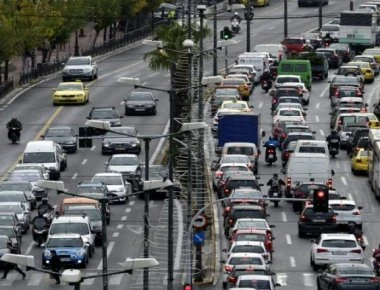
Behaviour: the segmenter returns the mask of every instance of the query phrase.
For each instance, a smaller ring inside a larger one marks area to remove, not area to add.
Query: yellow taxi
[[[364,50],[363,55],[372,55],[375,59],[375,60],[379,65],[380,63],[380,48],[369,48]]]
[[[73,82],[61,82],[57,87],[53,89],[53,93],[52,97],[53,105],[68,104],[84,104],[89,102],[89,91],[88,87],[84,85],[81,81],[77,81]]]
[[[239,92],[239,93],[244,101],[248,101],[251,93],[250,90],[249,84],[243,79],[235,78],[227,78],[229,79],[224,79],[218,87],[221,88],[237,88]]]
[[[367,82],[373,82],[374,80],[375,75],[373,70],[371,67],[370,63],[366,62],[358,61],[354,61],[356,62],[350,62],[346,64],[349,65],[358,65],[363,73],[364,79]]]
[[[270,4],[270,0],[254,0],[250,3],[254,4],[252,5],[256,7],[262,7],[271,5]]]
[[[254,106],[249,106],[247,102],[246,101],[234,100],[225,100],[227,101],[223,101],[220,107],[222,109],[229,109],[238,110],[242,112],[250,112],[253,107]]]
[[[357,152],[355,156],[351,158],[351,170],[354,174],[363,173],[368,173],[368,150],[361,148],[357,151]]]

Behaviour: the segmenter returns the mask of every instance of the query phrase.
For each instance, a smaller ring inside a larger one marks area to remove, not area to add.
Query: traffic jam
[[[365,101],[365,85],[374,82],[379,73],[380,61],[380,47],[357,50],[356,46],[343,42],[339,36],[329,32],[328,25],[339,28],[339,18],[328,24],[319,32],[310,32],[297,37],[285,38],[280,44],[260,44],[255,46],[253,51],[240,54],[212,95],[210,105],[216,157],[212,164],[212,183],[216,198],[222,200],[221,222],[227,246],[222,253],[223,289],[274,289],[281,286],[272,269],[276,262],[275,244],[276,226],[267,219],[281,204],[290,203],[294,212],[298,214],[298,239],[310,239],[309,266],[316,274],[317,289],[380,289],[380,250],[373,249],[371,264],[365,261],[364,252],[368,246],[363,230],[362,206],[334,187],[334,170],[332,164],[337,158],[348,160],[353,175],[369,176],[369,182],[377,199],[380,195],[379,175],[380,133],[380,105],[374,104],[372,109]],[[328,94],[331,109],[329,122],[331,133],[319,139],[307,120],[309,103],[312,99],[312,82],[328,79]],[[268,132],[263,131],[259,112],[264,111],[251,105],[254,90],[261,90],[271,98],[272,131]],[[260,166],[273,167],[273,174],[263,182],[264,177],[260,176],[259,159]],[[281,164],[281,173],[275,166],[276,162]],[[350,18],[357,12],[349,11]],[[265,193],[264,185],[270,189]]]

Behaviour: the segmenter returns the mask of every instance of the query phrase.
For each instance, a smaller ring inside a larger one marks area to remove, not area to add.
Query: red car
[[[306,41],[305,38],[299,37],[288,37],[290,38],[286,38],[280,43],[283,44],[285,46],[290,54],[293,53],[297,53],[297,54],[303,51],[305,44]]]

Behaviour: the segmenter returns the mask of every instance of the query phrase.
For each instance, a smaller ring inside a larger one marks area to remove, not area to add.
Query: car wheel
[[[96,73],[94,76],[95,80],[96,79],[98,78],[98,74]]]
[[[351,168],[351,172],[355,175],[357,175],[357,173],[355,169],[354,170],[352,166]]]

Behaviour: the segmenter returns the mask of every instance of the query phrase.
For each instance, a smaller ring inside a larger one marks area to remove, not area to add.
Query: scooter
[[[238,20],[236,19],[235,19],[231,21],[231,31],[235,34],[239,33],[240,29],[240,24]]]
[[[339,141],[338,139],[334,140],[336,139],[332,140],[330,140],[328,145],[329,151],[330,156],[333,158],[335,158],[335,156],[339,154]]]
[[[267,93],[272,87],[272,82],[267,80],[263,80],[261,83],[261,86],[263,90]]]
[[[41,218],[41,220],[38,219],[34,222],[32,230],[33,240],[40,246],[44,243],[46,242],[48,234],[49,223],[43,218]]]
[[[266,149],[265,158],[265,162],[269,164],[269,165],[273,165],[271,164],[277,161],[276,151],[276,148],[273,146],[268,146]]]
[[[271,187],[268,193],[268,196],[271,198],[281,198],[282,196],[281,190],[280,190],[279,186],[276,185]],[[278,207],[279,205],[279,200],[269,200],[274,203],[274,207]]]
[[[11,144],[16,144],[19,140],[17,132],[21,131],[19,130],[21,129],[17,128],[12,127],[7,129],[9,130],[8,133],[8,139],[13,143]]]

